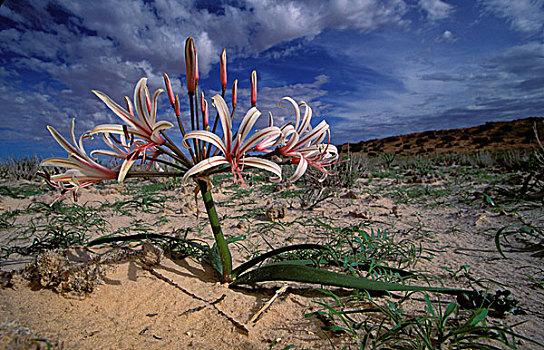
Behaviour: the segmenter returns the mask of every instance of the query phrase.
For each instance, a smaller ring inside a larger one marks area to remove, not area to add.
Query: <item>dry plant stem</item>
[[[211,190],[208,186],[208,181],[199,179],[197,181],[206,208],[207,214],[221,261],[222,267],[222,271],[221,282],[226,283],[231,282],[232,260],[231,254],[221,228],[219,220],[212,195]]]
[[[283,285],[268,302],[250,319],[249,324],[256,323],[261,316],[272,304],[277,298],[287,290],[288,286],[289,285]]]
[[[216,306],[224,299],[225,295],[223,295],[219,298],[213,301],[209,301],[205,299],[200,297],[186,289],[181,286],[171,279],[161,274],[155,270],[151,268],[147,269],[151,274],[178,289],[189,296],[197,300],[201,301],[205,303],[204,307],[199,307],[189,310],[189,313],[199,311],[209,306],[213,307],[220,315],[224,317],[232,323],[235,327],[239,329],[242,333],[248,335],[249,331],[246,326],[229,315]]]

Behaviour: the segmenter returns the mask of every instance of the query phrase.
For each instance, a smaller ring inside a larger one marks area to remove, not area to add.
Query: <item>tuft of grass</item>
[[[170,196],[169,196],[151,191],[134,197],[134,199],[126,200],[119,200],[112,203],[104,202],[101,206],[102,209],[112,209],[113,211],[123,215],[133,216],[135,212],[141,212],[155,214],[161,213],[166,207],[166,203]]]
[[[420,246],[407,240],[396,240],[385,230],[374,230],[362,225],[338,227],[319,219],[308,219],[303,221],[280,223],[263,223],[259,228],[261,232],[273,235],[276,230],[287,232],[293,229],[293,225],[311,226],[317,229],[317,234],[325,238],[326,250],[307,250],[287,252],[275,257],[276,262],[296,260],[308,265],[333,267],[348,274],[361,276],[377,280],[398,281],[414,276],[414,275],[403,270],[413,265],[420,259],[422,251]]]
[[[5,196],[20,199],[42,194],[46,192],[47,190],[37,185],[33,184],[25,184],[18,186],[12,186],[0,185],[0,196]]]
[[[72,204],[68,205],[62,202],[56,202],[52,205],[41,202],[34,202],[25,210],[3,213],[0,222],[8,224],[10,228],[17,232],[17,236],[8,239],[0,249],[0,259],[4,259],[13,254],[19,254],[24,256],[33,255],[43,251],[85,244],[89,236],[97,232],[104,232],[109,224],[101,215],[100,209],[85,205]],[[32,218],[26,222],[18,224],[12,219],[23,214],[33,214]]]
[[[452,193],[451,189],[446,187],[441,186],[421,185],[412,185],[410,186],[398,186],[388,193],[398,204],[404,204],[418,202],[425,202],[436,201],[437,199],[451,195]]]
[[[408,312],[403,306],[409,297],[402,298],[395,302],[388,300],[384,302],[380,301],[366,293],[355,293],[345,297],[341,297],[328,290],[320,290],[328,298],[317,302],[319,310],[306,314],[306,317],[315,317],[323,322],[323,329],[330,335],[348,335],[357,341],[359,349],[491,349],[504,348],[517,349],[517,344],[519,339],[541,345],[530,339],[515,333],[511,326],[496,325],[488,320],[489,309],[482,307],[467,311],[454,302],[432,301],[426,293],[423,302],[423,309],[418,312]]]

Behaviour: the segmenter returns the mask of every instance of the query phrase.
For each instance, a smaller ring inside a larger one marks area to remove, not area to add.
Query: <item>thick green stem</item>
[[[232,260],[230,252],[226,241],[222,231],[211,192],[208,186],[208,182],[204,180],[197,180],[202,196],[215,240],[218,251],[221,261],[222,268],[221,275],[222,282],[231,282]]]

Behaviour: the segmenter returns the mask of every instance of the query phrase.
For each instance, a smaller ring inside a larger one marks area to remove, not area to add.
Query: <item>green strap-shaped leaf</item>
[[[298,245],[285,246],[268,252],[258,256],[242,264],[233,270],[232,274],[234,278],[242,273],[247,270],[271,257],[276,256],[283,253],[291,251],[300,250],[328,250],[329,248],[323,245],[315,244],[296,244]]]
[[[265,253],[254,258],[242,264],[233,270],[232,273],[233,278],[235,278],[247,270],[268,259],[286,252],[301,250],[320,250],[325,251],[331,249],[324,245],[308,243],[306,244],[299,244],[282,247]],[[406,277],[413,276],[413,273],[401,269],[380,265],[374,265],[373,269],[380,269],[394,273],[398,273],[402,277]],[[358,268],[369,270],[372,266],[369,264],[361,264]],[[329,264],[336,266],[342,266],[342,262],[338,261],[329,261]]]
[[[231,285],[254,284],[258,282],[275,281],[289,281],[320,284],[325,285],[375,291],[420,291],[435,292],[449,294],[469,293],[469,290],[450,288],[405,285],[397,283],[370,280],[366,278],[346,275],[326,270],[305,266],[298,264],[279,263],[272,265],[266,265],[243,274],[238,277]]]

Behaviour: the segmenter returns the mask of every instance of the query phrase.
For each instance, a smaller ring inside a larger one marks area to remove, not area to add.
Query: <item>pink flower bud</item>
[[[199,74],[198,61],[198,57],[196,47],[195,48],[195,80],[195,84],[199,85],[198,84],[199,80]]]
[[[202,92],[201,95],[201,102],[200,100],[201,105],[201,109],[203,120],[203,127],[204,129],[208,129],[209,123],[208,106],[208,103],[204,96],[204,92]]]
[[[256,106],[257,98],[257,74],[255,70],[251,73],[251,103],[252,107],[255,107]]]
[[[187,87],[189,95],[194,95],[196,89],[196,85],[198,80],[198,65],[196,48],[192,37],[188,37],[185,43],[185,55],[186,73]]]
[[[134,112],[132,104],[128,96],[124,96],[124,98],[127,108],[128,113],[133,116],[134,116]]]
[[[238,81],[239,80],[235,79],[232,86],[232,108],[235,109],[237,104],[237,85]]]
[[[175,104],[175,99],[173,91],[169,77],[165,72],[163,75],[163,76],[167,92],[170,103],[173,108]]]
[[[178,118],[181,114],[180,107],[179,96],[176,94],[175,98],[174,109],[176,116],[178,116]]]
[[[226,53],[226,49],[223,49],[220,59],[220,75],[222,90],[226,90],[227,84],[227,64]]]

